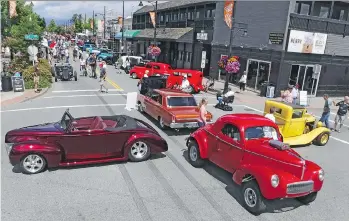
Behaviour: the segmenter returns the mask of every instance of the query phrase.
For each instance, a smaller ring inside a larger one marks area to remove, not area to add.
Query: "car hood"
[[[264,139],[258,140],[252,140],[246,141],[246,145],[249,151],[253,152],[257,156],[261,156],[263,160],[259,161],[266,165],[270,166],[274,168],[278,168],[295,176],[301,179],[303,171],[304,173],[303,168],[306,162],[297,152],[292,149],[280,150],[270,145],[268,140]]]
[[[43,124],[35,125],[19,128],[20,129],[15,129],[11,131],[8,132],[8,134],[13,135],[18,135],[22,133],[26,133],[26,134],[31,132],[36,133],[41,132],[45,133],[46,132],[60,132],[61,130],[54,125],[57,123],[47,123]]]

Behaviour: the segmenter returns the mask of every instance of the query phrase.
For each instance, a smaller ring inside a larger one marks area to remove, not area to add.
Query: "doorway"
[[[247,62],[247,80],[246,85],[251,88],[255,90],[260,90],[261,84],[264,82],[269,82],[270,73],[271,69],[271,62],[267,61],[258,60],[252,59],[248,59]]]
[[[320,76],[320,73],[315,74],[314,72],[315,68],[315,65],[306,65],[298,64],[296,65],[292,65],[291,71],[289,79],[289,83],[290,85],[294,85],[298,84],[299,86],[299,90],[303,91],[307,91],[308,96],[315,97],[317,92],[318,85]]]

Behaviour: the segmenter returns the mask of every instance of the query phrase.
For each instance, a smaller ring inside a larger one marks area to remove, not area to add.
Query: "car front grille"
[[[300,182],[292,183],[287,185],[287,194],[298,194],[305,193],[313,191],[314,182],[312,181],[303,181],[305,182]]]

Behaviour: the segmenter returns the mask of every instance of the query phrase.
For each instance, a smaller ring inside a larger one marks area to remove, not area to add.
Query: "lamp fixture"
[[[141,0],[138,6],[144,6]]]

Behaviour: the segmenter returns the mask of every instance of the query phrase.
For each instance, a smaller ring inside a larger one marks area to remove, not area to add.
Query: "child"
[[[270,113],[265,115],[265,117],[269,119],[275,123],[275,118],[274,114],[275,110],[275,107],[273,107],[270,109]]]

